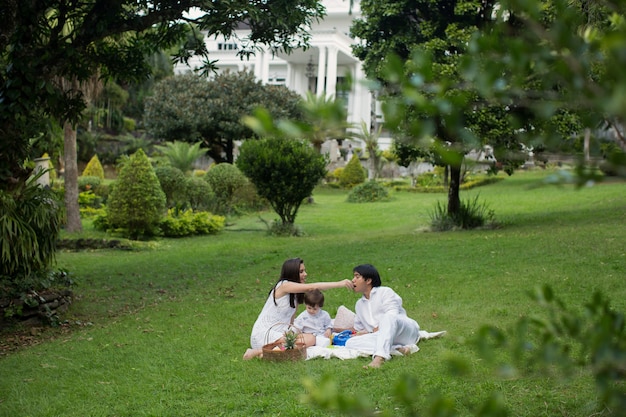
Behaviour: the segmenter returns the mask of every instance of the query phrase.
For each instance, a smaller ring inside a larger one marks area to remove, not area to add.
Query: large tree
[[[252,138],[254,132],[241,122],[243,117],[252,113],[258,107],[263,106],[276,118],[299,118],[302,112],[299,105],[302,97],[283,86],[262,85],[250,71],[220,73],[209,80],[194,74],[180,75],[167,78],[157,84],[151,97],[146,100],[145,124],[149,132],[158,139],[187,141],[193,143],[201,141],[208,150],[208,155],[216,161],[233,163],[234,158],[234,141]]]
[[[385,104],[386,123],[401,128],[407,137],[421,138],[423,146],[430,146],[433,137],[440,153],[449,161],[460,160],[458,144],[490,136],[499,140],[501,146],[514,149],[522,142],[532,145],[562,141],[578,129],[594,129],[603,124],[612,128],[617,143],[624,145],[623,133],[625,106],[622,92],[625,82],[622,69],[626,59],[623,52],[625,6],[623,0],[591,1],[548,0],[528,1],[509,0],[498,2],[449,1],[443,2],[398,0],[381,2],[362,1],[361,7],[369,18],[354,25],[353,33],[364,40],[354,50],[363,60],[368,73],[379,78],[391,98]],[[615,164],[626,165],[625,153],[616,152],[608,158]],[[454,182],[450,187],[448,211],[454,210]],[[579,175],[582,184],[589,176]],[[457,20],[463,14],[468,20]],[[582,169],[578,173],[593,172]],[[397,57],[388,59],[390,53]]]
[[[495,139],[483,133],[492,129],[485,126],[490,119],[477,117],[477,110],[488,109],[486,113],[501,112],[507,116],[503,106],[486,102],[471,89],[462,87],[462,77],[458,69],[459,62],[466,52],[472,34],[489,26],[492,21],[491,16],[496,2],[489,0],[439,0],[365,0],[360,3],[363,17],[354,22],[351,31],[360,42],[353,47],[354,54],[363,61],[363,67],[368,77],[381,81],[382,87],[380,96],[387,104],[385,116],[387,125],[396,131],[396,139],[413,141],[426,149],[435,149],[450,168],[450,177],[448,199],[448,214],[456,214],[460,209],[460,186],[463,157],[469,150],[480,148],[488,139]],[[404,85],[418,86],[421,101],[415,105],[406,105],[406,100],[400,99],[401,106],[393,106],[394,102],[390,98],[401,96],[403,85],[397,82],[406,77],[411,80]],[[498,132],[508,137],[514,136],[514,127],[508,124],[508,130]],[[444,101],[435,99],[440,92],[444,93],[448,108],[439,105]],[[436,83],[440,83],[447,88],[433,89],[429,88]],[[388,77],[390,65],[396,71],[393,77]],[[422,53],[419,59],[412,59],[416,50]],[[423,72],[425,61],[429,64],[429,72]],[[453,129],[458,124],[464,125],[464,130]]]
[[[0,18],[3,22],[0,33],[0,187],[10,189],[27,178],[31,171],[23,166],[29,155],[30,140],[46,130],[43,121],[49,116],[75,124],[86,105],[79,89],[64,90],[59,84],[60,79],[81,82],[88,79],[99,70],[103,78],[114,76],[118,79],[143,79],[150,69],[143,56],[175,44],[186,35],[186,25],[194,22],[196,30],[204,31],[210,36],[221,34],[232,37],[236,28],[245,24],[250,30],[250,36],[241,42],[243,55],[253,53],[258,44],[267,44],[271,47],[286,50],[305,45],[309,41],[305,28],[324,14],[324,10],[317,0],[271,0],[257,1],[225,0],[189,0],[173,2],[168,0],[135,1],[85,0],[52,0],[30,1],[7,0],[0,3]],[[187,43],[178,53],[178,59],[185,60],[196,53],[206,54],[204,43],[194,43],[190,47]],[[193,7],[199,10],[198,17],[191,18],[184,14]]]

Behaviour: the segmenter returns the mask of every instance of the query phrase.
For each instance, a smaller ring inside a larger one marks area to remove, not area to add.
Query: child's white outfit
[[[294,326],[299,329],[304,333],[314,334],[316,337],[316,345],[314,346],[326,347],[330,345],[330,339],[326,338],[324,334],[328,328],[332,330],[332,321],[328,312],[321,309],[315,315],[311,315],[306,309],[294,320]]]

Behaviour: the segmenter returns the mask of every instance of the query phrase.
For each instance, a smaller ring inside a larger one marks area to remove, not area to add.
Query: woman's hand
[[[339,282],[346,288],[351,289],[349,290],[354,290],[354,285],[352,281],[353,280],[345,279]]]

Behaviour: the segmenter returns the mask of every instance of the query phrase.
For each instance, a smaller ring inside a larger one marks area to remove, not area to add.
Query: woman
[[[314,289],[324,290],[343,287],[353,290],[353,284],[351,280],[346,279],[335,282],[320,282],[306,285],[307,274],[303,260],[298,257],[285,261],[282,267],[280,277],[277,282],[271,290],[264,306],[253,327],[250,340],[251,348],[247,349],[243,357],[246,360],[256,357],[261,357],[263,345],[281,340],[289,326],[293,321],[296,314],[298,305],[303,303],[304,292]],[[304,334],[304,340],[307,346],[313,346],[315,342],[315,335]]]

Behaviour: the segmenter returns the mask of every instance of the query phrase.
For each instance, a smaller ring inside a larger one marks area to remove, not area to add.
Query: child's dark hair
[[[304,303],[309,306],[316,306],[323,307],[324,303],[324,296],[322,292],[318,289],[308,290],[304,295]]]

